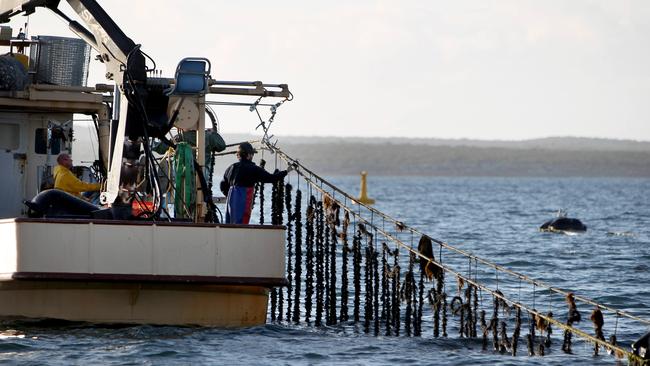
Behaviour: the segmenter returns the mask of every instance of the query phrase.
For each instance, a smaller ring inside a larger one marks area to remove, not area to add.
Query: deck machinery
[[[114,85],[67,86],[32,83],[16,90],[0,91],[0,124],[4,137],[0,140],[2,168],[13,173],[3,183],[0,219],[0,317],[56,318],[76,321],[231,326],[255,325],[265,323],[269,288],[285,284],[284,226],[244,226],[220,224],[204,175],[205,155],[205,96],[211,94],[287,98],[291,95],[286,84],[266,84],[259,82],[219,81],[211,79],[209,59],[192,57],[181,60],[173,78],[154,77],[155,64],[132,39],[127,36],[95,0],[67,0],[84,25],[72,19],[59,9],[60,0],[0,0],[0,24],[20,14],[28,15],[42,8],[48,9],[65,21],[70,29],[98,53],[97,59],[106,66],[106,77]],[[40,192],[50,166],[51,142],[58,138],[57,152],[71,152],[72,126],[61,121],[71,121],[74,114],[93,115],[98,133],[98,169],[104,179],[98,209],[79,210],[74,197],[63,198],[59,193]],[[175,147],[175,142],[166,137],[171,129],[180,127],[194,132],[195,203],[190,216],[180,221],[165,211],[160,169],[152,150],[153,140]],[[133,200],[147,196],[150,203],[145,221],[132,216]],[[47,136],[47,154],[37,153],[33,135],[38,132]]]

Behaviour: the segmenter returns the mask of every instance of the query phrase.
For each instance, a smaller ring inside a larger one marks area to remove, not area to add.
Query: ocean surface
[[[368,195],[377,200],[375,208],[435,238],[532,278],[650,320],[650,179],[574,178],[549,179],[527,178],[444,178],[422,177],[369,177]],[[366,335],[361,326],[350,324],[318,328],[284,323],[234,330],[188,327],[130,326],[108,326],[50,321],[3,323],[0,335],[0,364],[40,365],[45,364],[113,364],[117,365],[164,364],[213,364],[236,365],[334,364],[529,365],[604,365],[627,364],[626,360],[617,360],[602,350],[600,356],[593,356],[592,345],[574,336],[573,355],[561,352],[562,333],[554,328],[552,347],[544,357],[527,356],[524,325],[517,357],[481,350],[481,339],[459,339],[455,317],[450,317],[449,338],[432,338],[431,312],[425,309],[422,337],[393,337]],[[533,305],[540,311],[553,311],[558,320],[564,320],[566,306],[561,298],[556,298],[537,288],[531,289],[490,272],[476,270],[475,276],[482,282],[500,288],[509,298]],[[569,216],[579,218],[589,227],[585,234],[573,235],[542,233],[537,230],[544,221],[552,219],[559,208],[568,209]],[[642,324],[617,319],[605,312],[605,338],[616,332],[620,343],[627,345],[650,329]],[[330,181],[354,195],[359,192],[359,177],[332,177]],[[593,329],[589,317],[592,307],[578,304],[583,320],[580,327],[592,335]],[[461,271],[468,271],[466,260],[443,256],[443,262]],[[293,186],[309,192],[304,182],[298,184],[294,174],[290,179]],[[455,292],[455,279],[447,278],[447,293]],[[491,297],[481,294],[481,304],[490,309]]]

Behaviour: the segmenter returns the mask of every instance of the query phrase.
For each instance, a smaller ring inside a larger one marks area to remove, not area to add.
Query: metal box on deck
[[[39,41],[30,47],[30,72],[34,75],[33,82],[39,83],[68,86],[85,86],[87,81],[90,57],[90,46],[84,41],[80,39],[54,36],[36,36],[31,39]]]

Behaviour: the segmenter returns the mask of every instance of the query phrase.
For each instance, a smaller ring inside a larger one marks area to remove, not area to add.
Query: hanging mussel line
[[[357,230],[353,238],[353,283],[354,289],[353,312],[353,319],[356,324],[360,321],[360,305],[361,283],[361,263],[362,259],[361,250],[361,232]]]
[[[568,306],[568,310],[566,324],[570,328],[576,322],[580,322],[581,318],[581,313],[577,310],[577,306],[575,301],[575,297],[573,293],[568,293],[565,299]],[[562,350],[567,353],[571,353],[572,337],[572,332],[567,328],[565,328],[562,347]]]
[[[467,303],[464,303],[461,295],[463,291],[464,282],[461,277],[458,277],[457,285],[458,287],[458,291],[457,295],[453,297],[450,303],[450,309],[453,315],[459,316],[459,337],[461,338],[466,337],[466,329],[467,325],[466,320],[466,311]]]
[[[593,311],[590,318],[594,326],[596,338],[605,341],[603,330],[604,320],[603,315],[600,309],[597,306]],[[594,354],[596,357],[599,353],[599,344],[595,342],[594,347]]]
[[[569,311],[566,324],[555,321],[551,312],[544,315],[522,304],[509,302],[501,292],[479,284],[476,278],[472,280],[471,259],[534,284],[538,282],[470,255],[469,277],[462,275],[434,258],[432,247],[433,242],[440,244],[440,252],[452,248],[423,234],[417,251],[409,248],[408,267],[402,279],[399,257],[399,247],[409,247],[396,237],[363,218],[360,210],[352,210],[333,199],[333,195],[303,176],[310,186],[320,192],[323,201],[319,202],[311,195],[304,221],[300,215],[301,201],[297,190],[295,212],[291,212],[291,189],[286,187],[283,193],[275,192],[273,197],[282,197],[285,207],[287,211],[287,247],[289,254],[287,269],[295,271],[289,278],[291,285],[286,291],[287,299],[279,303],[272,298],[272,318],[300,320],[300,313],[304,309],[307,324],[314,320],[317,325],[322,325],[324,319],[327,325],[349,320],[349,299],[353,296],[353,320],[357,323],[361,321],[361,296],[365,296],[363,331],[379,334],[383,325],[386,335],[399,335],[403,323],[405,335],[421,335],[423,302],[426,293],[432,312],[434,337],[447,336],[447,310],[459,317],[459,332],[461,337],[476,337],[479,324],[486,349],[488,332],[492,332],[492,344],[495,351],[516,355],[521,329],[521,311],[529,313],[529,354],[544,355],[550,347],[552,323],[564,329],[563,351],[570,352],[572,334],[576,334],[597,344],[593,352],[598,353],[598,345],[627,356],[630,352],[604,340],[602,311],[593,311],[592,318],[596,335],[592,337],[572,326],[580,318],[573,295],[567,296]],[[479,288],[494,296],[494,310],[488,324],[485,318],[485,311],[479,307],[478,294]],[[458,278],[458,293],[448,306],[444,275],[447,271]],[[386,243],[381,244],[381,268],[376,242],[377,232],[395,245],[395,251]],[[350,247],[347,239],[351,215],[357,220]],[[341,242],[341,271],[337,270],[337,245]],[[507,323],[514,323],[512,338],[507,337]],[[340,208],[344,208],[345,218],[341,228],[339,220]],[[420,265],[419,279],[413,269],[416,259]],[[515,317],[509,320],[510,310],[508,303],[517,311]],[[287,302],[287,311],[273,307]],[[535,331],[546,338],[536,343]],[[316,301],[316,316],[312,318],[313,302]],[[425,290],[426,282],[432,282],[430,290]],[[295,240],[295,260],[291,251]],[[304,282],[305,288],[304,295],[300,289]],[[302,224],[307,226],[303,237]],[[303,238],[307,252],[303,253]],[[548,292],[560,292],[550,287]],[[353,269],[349,268],[351,254]],[[349,284],[349,274],[354,276]],[[363,289],[361,283],[362,275],[364,280]],[[293,237],[291,225],[295,227]],[[412,234],[418,231],[410,229]]]
[[[432,309],[434,322],[433,327],[433,334],[436,338],[440,336],[441,320],[441,312],[442,314],[442,328],[443,336],[446,337],[446,326],[447,322],[446,317],[446,309],[447,305],[446,298],[446,294],[444,291],[444,272],[442,268],[435,263],[435,257],[433,252],[432,241],[430,237],[423,235],[420,239],[418,245],[418,252],[423,256],[419,258],[420,270],[421,276],[425,278],[428,282],[435,280],[436,286],[430,289],[427,296]]]
[[[300,189],[296,189],[295,206],[295,210],[293,217],[295,224],[295,283],[293,316],[292,321],[297,324],[300,322],[300,315],[301,311],[300,307],[302,274],[302,244],[303,240],[302,233],[302,193]],[[290,194],[289,188],[288,190],[289,194]]]
[[[325,279],[324,272],[324,224],[323,205],[321,201],[316,202],[316,233],[315,237],[316,255],[315,261],[316,281],[316,307],[315,326],[321,326],[322,322],[324,306],[324,297],[325,293],[324,284]]]
[[[340,226],[340,207],[338,203],[328,196],[325,196],[325,202],[324,203],[327,216],[326,221],[329,232],[328,239],[329,237],[329,287],[327,305],[328,303],[327,312],[327,324],[332,325],[337,323],[337,282],[336,259],[338,239],[339,235],[336,228]]]
[[[416,285],[413,269],[414,268],[415,256],[413,252],[409,252],[409,262],[402,287],[401,298],[402,302],[406,304],[404,323],[404,329],[407,336],[412,336],[412,322],[414,313],[413,309],[414,305],[417,309],[417,305],[414,302],[416,291],[415,287]]]
[[[341,273],[340,275],[341,279],[341,287],[340,310],[339,321],[344,322],[349,320],[348,307],[349,296],[348,267],[348,254],[351,250],[348,245],[348,236],[347,234],[350,222],[349,212],[346,209],[342,225],[342,229],[339,235],[342,241],[342,250],[341,254],[342,258]]]
[[[505,319],[501,320],[499,318],[499,310],[501,310],[504,317],[511,314],[511,308],[500,290],[496,290],[493,294],[493,300],[494,308],[493,317],[490,322],[490,326],[492,327],[493,337],[493,344],[494,350],[503,353],[510,350],[511,346],[505,331]],[[500,336],[502,340],[498,340]]]
[[[388,264],[387,257],[390,253],[390,249],[388,245],[384,242],[382,242],[382,265],[381,288],[382,310],[381,317],[384,321],[385,335],[390,337],[391,333],[391,315],[390,288],[389,286],[390,282],[389,277],[390,269]]]
[[[314,225],[316,213],[316,198],[311,194],[306,213],[306,279],[305,302],[305,322],[310,325],[313,305],[314,285]]]
[[[531,356],[535,355],[534,347],[535,335],[535,314],[531,312],[529,312],[529,332],[527,336],[527,341],[528,355]]]
[[[325,323],[328,325],[333,325],[337,323],[336,305],[336,260],[337,238],[337,225],[339,225],[338,211],[339,205],[329,195],[323,195],[323,209],[324,221],[323,244],[324,270],[325,283],[324,294],[325,299],[324,303]]]
[[[326,196],[324,196],[322,201],[323,215],[323,242],[322,246],[323,268],[324,285],[323,292],[323,309],[326,325],[331,325],[331,321],[329,309],[330,305],[330,298],[331,278],[329,274],[331,270],[330,254],[330,227],[327,222]]]
[[[287,264],[286,268],[288,284],[286,289],[287,293],[287,303],[286,320],[291,322],[293,309],[292,305],[293,301],[293,276],[294,272],[293,253],[293,223],[295,219],[292,210],[292,201],[291,203],[292,195],[292,186],[288,182],[285,186],[284,203],[286,211],[287,220],[286,224],[287,228],[286,232],[287,252]]]
[[[272,184],[271,220],[272,225],[283,225],[284,207],[285,203],[284,184],[284,180],[282,179]],[[284,286],[279,288],[273,288],[273,294],[277,293],[277,321],[283,321],[284,317],[284,294],[285,290]]]
[[[422,321],[424,301],[424,285],[425,275],[420,271],[418,278],[419,278],[418,285],[418,292],[417,311],[415,319],[417,320],[414,326],[414,335],[418,337],[422,335]],[[418,258],[418,262],[422,259]]]
[[[264,184],[265,183],[261,182],[256,185],[259,192],[260,207],[260,211],[259,224],[263,226],[265,221],[264,216],[264,203],[265,199],[264,194]],[[276,313],[277,309],[278,295],[278,288],[275,287],[271,289],[271,321],[273,322],[277,321]],[[275,201],[273,198],[276,194],[276,188],[273,184],[272,197],[272,211],[275,205]],[[260,166],[264,169],[266,162],[262,159],[260,162]],[[272,218],[274,217],[274,213],[272,212]]]
[[[519,338],[520,334],[521,326],[521,309],[520,307],[516,307],[515,323],[515,327],[512,338],[512,347],[511,352],[512,356],[516,356],[517,352]]]
[[[259,193],[259,205],[260,209],[259,218],[259,223],[260,225],[264,225],[264,205],[265,201],[264,192],[264,182],[260,182],[255,185],[255,191],[254,189],[255,194]],[[264,159],[261,159],[259,164],[261,168],[265,168],[266,162]],[[255,200],[252,201],[255,202]]]
[[[401,269],[399,265],[399,248],[397,248],[392,252],[393,260],[393,264],[392,269],[390,275],[390,279],[392,280],[391,287],[391,307],[392,313],[391,318],[393,322],[391,327],[395,336],[399,336],[400,332],[401,322],[400,300],[401,286]]]
[[[364,277],[364,290],[365,294],[364,311],[364,332],[368,333],[370,330],[370,325],[374,315],[373,306],[374,295],[373,292],[374,277],[373,270],[373,244],[373,234],[367,230],[364,224],[358,223],[359,232],[363,233],[365,237],[365,244]]]
[[[477,317],[472,306],[473,285],[469,283],[465,286],[465,282],[462,277],[458,277],[458,295],[452,298],[450,305],[453,314],[459,316],[459,335],[461,338],[466,337],[475,337],[476,335],[475,331],[476,327],[475,321]]]
[[[383,270],[382,281],[382,293],[383,303],[382,312],[384,320],[385,334],[389,336],[393,334],[399,335],[399,319],[400,315],[399,304],[400,280],[400,269],[398,264],[399,258],[399,252],[398,248],[391,250],[387,244],[383,242],[382,247],[382,264]],[[392,267],[389,261],[389,257],[393,258]]]
[[[367,333],[370,331],[370,322],[372,319],[373,310],[372,312],[372,301],[373,297],[372,292],[372,268],[371,264],[372,252],[372,248],[370,245],[366,245],[365,251],[364,272],[364,281],[365,296],[364,309],[364,332]]]
[[[264,182],[260,182],[255,184],[254,195],[255,197],[259,192],[259,224],[264,225],[265,221],[264,206],[265,202],[264,189]],[[271,291],[271,321],[276,322],[277,293],[277,288],[273,288]],[[263,170],[266,166],[266,162],[264,159],[260,159],[259,165]],[[256,201],[253,199],[253,203]]]
[[[379,303],[379,276],[380,278],[379,270],[379,266],[378,253],[376,245],[372,245],[372,263],[373,281],[374,279],[373,288],[373,296],[374,300],[373,305],[374,314],[373,312],[374,326],[374,335],[378,336],[380,332]],[[373,243],[376,243],[377,239],[375,235]]]

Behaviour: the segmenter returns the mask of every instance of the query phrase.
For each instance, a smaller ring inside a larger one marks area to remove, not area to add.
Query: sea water
[[[649,205],[650,179],[576,178],[443,178],[421,177],[369,177],[368,195],[377,200],[375,207],[389,215],[433,237],[530,277],[644,318],[650,320],[650,209]],[[366,335],[361,327],[350,324],[320,328],[282,323],[235,330],[192,327],[128,326],[108,326],[48,321],[3,324],[4,336],[0,337],[0,363],[28,365],[53,364],[224,364],[228,365],[271,364],[345,364],[520,365],[603,365],[626,364],[625,360],[618,361],[601,349],[600,356],[593,356],[592,345],[573,336],[573,354],[567,355],[560,350],[562,335],[560,329],[554,329],[552,346],[544,357],[527,355],[525,339],[528,327],[523,324],[517,357],[481,350],[481,339],[459,339],[456,328],[457,318],[449,317],[449,338],[432,338],[431,313],[425,308],[425,323],[422,337],[393,337]],[[507,296],[535,306],[541,311],[553,310],[559,321],[567,309],[561,298],[553,300],[542,291],[530,292],[483,273],[480,280],[492,286],[500,284]],[[586,234],[570,236],[538,232],[538,227],[560,208],[567,209],[570,217],[580,218],[588,227]],[[615,329],[620,340],[628,343],[650,329],[621,319],[619,323],[605,312],[605,337],[609,337]],[[331,181],[346,191],[358,194],[359,177],[332,177]],[[583,319],[581,327],[593,335],[589,317],[592,307],[579,304]],[[309,189],[293,177],[288,180],[306,196]],[[490,315],[490,297],[482,293],[481,301]],[[455,292],[455,281],[448,276],[447,292]],[[462,266],[462,262],[443,257],[448,265]],[[10,326],[19,333],[6,332]]]

